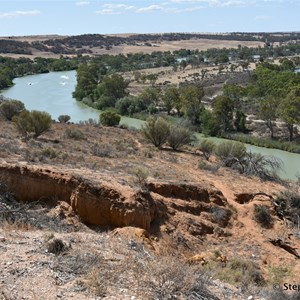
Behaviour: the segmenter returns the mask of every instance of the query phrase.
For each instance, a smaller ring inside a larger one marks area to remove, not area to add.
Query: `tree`
[[[146,120],[148,121],[142,127],[141,131],[144,137],[149,141],[156,147],[160,148],[167,140],[169,136],[170,132],[170,126],[166,120],[160,117],[156,118],[152,117]]]
[[[2,115],[6,120],[11,121],[14,116],[19,114],[19,113],[25,109],[25,108],[24,104],[20,101],[16,100],[4,100],[0,105],[0,115]]]
[[[139,99],[143,104],[146,108],[148,108],[152,105],[156,107],[159,103],[160,97],[160,92],[157,88],[151,87],[147,87],[138,97]]]
[[[268,127],[270,131],[270,136],[272,140],[274,137],[274,122],[276,119],[278,115],[278,109],[279,101],[276,97],[270,96],[260,102],[259,116],[265,121],[267,127]]]
[[[129,82],[122,77],[123,76],[116,74],[114,74],[110,76],[105,76],[102,81],[97,87],[95,93],[95,98],[98,99],[103,96],[105,96],[111,99],[112,99],[112,103],[115,104],[117,100],[122,98],[128,95],[127,88],[129,84]]]
[[[203,99],[204,93],[203,88],[195,85],[191,85],[189,86],[185,86],[180,88],[180,102],[182,103],[183,109],[187,118],[195,125],[200,123],[200,116],[201,112],[204,108],[202,102],[201,104],[202,97]]]
[[[290,92],[285,98],[281,101],[279,109],[279,115],[282,120],[286,123],[289,133],[289,141],[293,141],[295,128],[295,124],[296,124],[300,123],[300,86],[298,86],[293,89]]]
[[[181,106],[179,94],[178,89],[174,86],[171,86],[167,87],[163,96],[162,95],[162,100],[166,110],[169,115],[173,107],[175,107],[177,111],[178,114],[180,115]]]
[[[226,96],[219,96],[215,98],[215,100],[212,105],[213,109],[213,112],[221,126],[223,132],[226,132],[232,129],[232,125],[234,108],[234,104],[233,100]]]
[[[60,123],[66,123],[72,118],[68,115],[60,115],[58,118],[58,119]]]
[[[102,65],[96,64],[92,64],[90,65],[86,64],[82,64],[78,67],[77,72],[77,83],[74,93],[73,91],[73,95],[77,100],[82,101],[85,97],[89,97],[93,94],[95,89],[96,89],[98,82],[101,80],[102,76],[106,74],[106,67]]]
[[[235,115],[234,124],[235,127],[237,131],[244,132],[248,131],[247,130],[246,125],[246,116],[242,111],[238,110],[237,110]]]
[[[120,119],[121,121],[121,116],[115,112],[113,111],[105,111],[100,114],[100,123],[105,126],[109,126],[111,127],[119,125]]]

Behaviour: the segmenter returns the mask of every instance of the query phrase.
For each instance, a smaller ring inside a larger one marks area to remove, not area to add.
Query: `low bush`
[[[203,139],[199,147],[199,149],[202,153],[206,160],[208,161],[214,150],[216,146],[214,142],[210,140],[207,139]]]
[[[35,139],[43,133],[50,129],[51,125],[52,122],[51,117],[47,112],[37,111],[36,110],[30,111],[24,110],[18,115],[13,117],[13,121],[16,125],[18,129],[21,133],[23,135],[26,137],[30,136],[32,134]]]
[[[179,126],[171,126],[170,128],[170,132],[167,140],[169,145],[173,150],[177,150],[184,146],[185,145],[187,145],[191,143],[193,139],[193,133],[187,128],[186,128]]]
[[[121,116],[115,112],[111,111],[105,111],[100,114],[100,122],[102,125],[111,127],[119,125],[120,119],[121,121]]]
[[[16,116],[21,113],[20,112],[24,110],[25,108],[24,104],[20,101],[16,100],[4,100],[0,105],[0,115],[2,115],[6,120],[10,121],[12,120],[14,116]]]
[[[275,202],[276,206],[275,207],[277,215],[281,218],[287,218],[292,221],[295,226],[296,224],[299,229],[300,225],[300,194],[297,188],[291,188],[291,189],[283,191],[276,196]]]
[[[60,123],[66,123],[72,118],[68,115],[60,115],[58,118],[58,119]]]
[[[162,118],[160,117],[156,118],[152,117],[148,119],[145,125],[143,125],[141,131],[146,140],[150,141],[154,146],[159,148],[164,144],[167,142],[170,132],[170,126],[168,122]]]
[[[242,163],[246,156],[246,148],[244,144],[242,143],[229,141],[225,141],[218,144],[215,149],[215,153],[224,164],[224,165],[228,167],[232,167],[234,165],[242,165]]]
[[[67,128],[65,131],[65,135],[67,138],[76,139],[74,140],[79,140],[84,139],[84,134],[81,130],[77,129]]]
[[[46,244],[47,250],[48,252],[53,254],[58,255],[62,253],[67,250],[67,247],[65,243],[60,239],[54,238],[47,242],[47,246]]]
[[[272,228],[273,224],[273,219],[270,213],[269,208],[263,205],[256,205],[254,208],[254,215],[256,222],[260,224],[262,227],[267,228]]]

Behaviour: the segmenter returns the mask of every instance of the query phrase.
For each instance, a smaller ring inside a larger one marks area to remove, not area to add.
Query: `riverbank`
[[[250,135],[237,133],[238,134],[227,134],[227,135],[223,137],[230,140],[238,141],[243,143],[265,148],[272,149],[276,149],[289,152],[294,153],[300,154],[300,144],[295,142],[284,141],[267,139],[251,136]]]

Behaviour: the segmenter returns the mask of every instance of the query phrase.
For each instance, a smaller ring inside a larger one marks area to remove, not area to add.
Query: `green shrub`
[[[21,101],[15,100],[5,100],[7,101],[3,101],[0,105],[0,113],[6,120],[11,121],[13,117],[17,115],[22,111],[26,108],[25,107],[24,105]]]
[[[208,161],[213,152],[215,148],[215,143],[212,141],[207,139],[203,139],[201,143],[199,149],[203,154],[203,155],[207,161]]]
[[[268,208],[269,207],[267,207],[263,205],[256,205],[254,209],[254,216],[257,223],[259,223],[262,227],[267,228],[272,228],[273,224],[273,219]]]
[[[58,119],[60,123],[66,123],[72,118],[68,115],[60,115],[58,118]]]
[[[182,146],[187,145],[192,142],[192,137],[193,133],[187,128],[186,128],[179,126],[171,126],[170,131],[168,138],[168,143],[173,150],[177,150],[182,147]]]
[[[111,126],[111,127],[119,125],[120,119],[121,121],[121,116],[115,112],[111,111],[106,111],[100,114],[100,121],[102,125],[107,126]]]
[[[244,144],[237,142],[227,141],[219,143],[215,149],[215,153],[220,159],[224,164],[225,166],[230,167],[231,167],[236,164],[241,165],[246,155],[246,148]]]
[[[65,130],[65,134],[67,138],[76,139],[74,140],[79,140],[84,138],[84,133],[81,131],[82,130],[69,128]]]
[[[170,132],[170,126],[168,122],[162,118],[160,117],[156,118],[152,117],[148,119],[145,125],[143,125],[141,131],[144,137],[149,141],[156,147],[160,147],[165,143],[167,142]]]
[[[26,110],[23,110],[18,116],[14,116],[12,120],[16,125],[20,132],[26,137],[33,133],[33,137],[36,138],[49,129],[50,129],[51,125],[51,116],[47,112],[43,112],[34,110],[30,112]]]

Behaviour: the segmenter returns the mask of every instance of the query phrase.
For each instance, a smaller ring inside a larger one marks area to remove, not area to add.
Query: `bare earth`
[[[53,124],[52,129],[37,140],[23,141],[12,123],[1,121],[0,146],[0,175],[11,187],[18,186],[14,191],[16,195],[24,199],[44,192],[46,197],[54,184],[53,194],[62,195],[52,199],[54,203],[44,206],[43,201],[26,212],[33,211],[28,223],[1,222],[0,231],[0,299],[152,299],[153,285],[158,291],[158,278],[164,278],[166,284],[184,270],[185,276],[212,267],[207,284],[208,290],[220,299],[245,299],[254,294],[256,299],[272,299],[262,295],[272,290],[272,284],[276,283],[278,272],[282,272],[279,281],[300,284],[300,260],[290,253],[271,244],[269,239],[281,239],[296,249],[300,248],[299,233],[277,217],[268,197],[257,196],[241,205],[236,200],[244,194],[249,195],[262,192],[273,197],[286,187],[276,183],[263,182],[257,178],[248,178],[223,167],[215,172],[200,169],[197,163],[205,161],[200,152],[191,146],[180,152],[173,152],[168,149],[158,150],[145,142],[139,133],[115,128],[93,127],[89,125],[71,125]],[[218,280],[218,274],[232,272],[228,265],[238,258],[257,265],[267,284],[259,288],[250,287],[243,292],[239,282],[231,285]],[[262,228],[254,219],[254,206],[263,204],[269,206],[275,225],[269,229]],[[211,213],[215,208],[231,211],[231,216],[225,223],[214,220]],[[146,182],[151,193],[141,194],[141,183],[135,174],[137,169],[147,170]],[[196,255],[204,256],[209,265],[198,264],[191,266],[179,263]],[[48,243],[56,238],[62,240],[65,246],[59,254],[52,253]],[[66,129],[81,131],[84,138],[75,140],[66,135]],[[220,265],[214,258],[216,251],[226,257],[228,264]],[[95,227],[85,225],[101,223],[104,219],[107,226]],[[174,271],[169,279],[159,276],[169,273],[165,270]],[[66,190],[73,194],[69,200]],[[213,165],[214,157],[208,164]],[[135,223],[141,226],[132,227]]]

